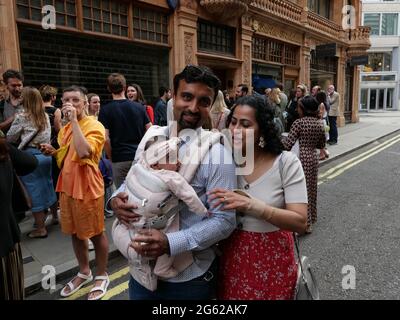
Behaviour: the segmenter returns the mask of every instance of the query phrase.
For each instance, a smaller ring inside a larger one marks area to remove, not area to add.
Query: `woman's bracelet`
[[[270,207],[272,208],[269,215],[266,220],[267,221],[269,222],[273,217],[275,214],[277,210],[278,209],[274,207]]]

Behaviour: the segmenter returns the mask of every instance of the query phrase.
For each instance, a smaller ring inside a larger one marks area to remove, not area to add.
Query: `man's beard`
[[[10,91],[10,93],[15,99],[19,99],[21,97],[22,93],[23,92]]]
[[[201,116],[197,114],[194,114],[190,112],[183,112],[181,115],[181,116],[178,123],[181,130],[182,129],[187,129],[185,128],[192,129],[196,129],[200,127],[201,127],[202,123],[201,122]],[[190,121],[185,121],[184,118],[185,115],[193,116],[198,118],[197,121],[194,122]]]

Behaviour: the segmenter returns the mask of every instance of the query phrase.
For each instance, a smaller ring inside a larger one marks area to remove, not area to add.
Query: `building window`
[[[382,16],[381,31],[381,35],[397,35],[398,33],[398,14],[396,13],[383,13]]]
[[[316,70],[329,72],[333,73],[337,73],[337,58],[335,57],[318,57],[316,53],[316,50],[311,50],[311,55],[310,68]]]
[[[371,29],[370,34],[373,35],[379,35],[380,18],[380,14],[378,13],[373,13],[371,14],[364,14],[364,26],[369,26]]]
[[[370,53],[368,56],[368,65],[366,69],[368,71],[391,71],[391,52],[387,52],[383,53]]]
[[[398,13],[364,13],[364,25],[371,27],[371,35],[398,35]]]
[[[138,7],[134,7],[133,12],[133,18],[134,38],[137,39],[151,41],[161,43],[168,44],[168,17],[166,14],[159,12]]]
[[[199,50],[235,55],[235,28],[228,27],[215,24],[201,20],[198,20],[198,46]]]
[[[128,37],[128,4],[122,2],[106,0],[82,0],[83,12],[83,26],[84,30],[111,34],[117,36]]]
[[[330,0],[308,0],[308,6],[309,10],[314,12],[328,19],[330,18]]]
[[[297,55],[298,48],[294,46],[289,45],[270,39],[258,37],[253,37],[252,46],[252,54],[253,58],[258,60],[262,60],[266,62],[273,62],[288,65],[294,66],[298,66],[298,62]]]
[[[294,66],[298,66],[297,55],[297,48],[293,46],[287,45],[285,43],[285,57],[284,64]]]
[[[368,89],[361,89],[360,102],[360,109],[363,110],[367,110],[368,108]]]
[[[47,14],[42,14],[42,7],[48,5],[54,6],[56,10],[56,25],[69,27],[76,28],[76,0],[17,0],[17,8],[18,12],[17,14],[18,18],[41,22],[43,17]]]

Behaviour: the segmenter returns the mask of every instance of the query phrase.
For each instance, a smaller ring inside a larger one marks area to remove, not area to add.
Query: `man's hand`
[[[169,244],[168,239],[164,233],[156,229],[141,229],[143,230],[138,230],[138,234],[135,236],[134,240],[131,244],[131,247],[140,255],[144,257],[151,258],[157,258],[164,254],[170,254]]]
[[[115,197],[111,199],[110,205],[113,211],[116,215],[120,222],[127,226],[129,226],[131,222],[136,222],[140,220],[141,215],[138,214],[133,212],[133,210],[138,208],[138,206],[134,203],[128,203],[128,196],[126,193],[122,192]]]

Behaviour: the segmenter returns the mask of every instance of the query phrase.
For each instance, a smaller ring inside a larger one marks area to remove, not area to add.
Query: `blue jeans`
[[[157,289],[153,292],[144,287],[130,276],[129,285],[129,299],[132,300],[209,300],[216,297],[216,288],[217,264],[215,259],[207,272],[201,276],[192,280],[185,282],[175,283],[158,280]]]

